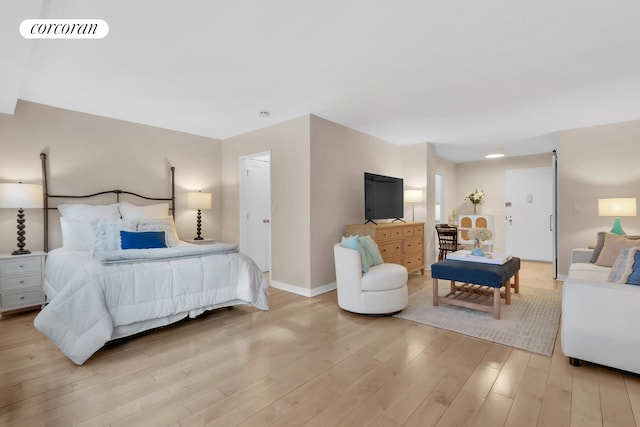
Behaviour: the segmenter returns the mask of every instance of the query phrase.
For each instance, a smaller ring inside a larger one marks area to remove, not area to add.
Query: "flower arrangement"
[[[482,242],[488,240],[492,238],[492,231],[486,228],[472,228],[468,230],[468,237],[475,240],[474,248],[471,253],[471,255],[480,256],[486,256],[482,248]]]
[[[465,200],[469,200],[473,205],[474,210],[474,214],[476,214],[477,205],[483,201],[485,197],[485,194],[483,190],[478,190],[476,187],[475,191],[468,193],[465,199]]]
[[[484,228],[472,228],[468,230],[468,236],[472,239],[476,240],[477,241],[484,241],[488,240],[492,238],[492,232],[490,229]]]

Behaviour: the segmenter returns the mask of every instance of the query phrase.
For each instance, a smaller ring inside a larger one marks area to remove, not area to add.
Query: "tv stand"
[[[400,218],[396,218],[392,221],[390,222],[395,223],[397,221],[399,221],[403,223],[405,223],[407,222]]]
[[[373,220],[369,219],[363,224],[367,225],[365,224],[371,223],[375,225],[377,225],[377,223]]]

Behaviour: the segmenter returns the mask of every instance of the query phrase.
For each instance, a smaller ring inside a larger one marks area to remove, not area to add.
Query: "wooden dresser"
[[[346,236],[355,235],[370,235],[376,242],[382,255],[384,262],[400,264],[406,267],[409,273],[420,271],[424,276],[424,223],[420,222],[412,223],[392,223],[370,224],[353,224],[346,227]]]

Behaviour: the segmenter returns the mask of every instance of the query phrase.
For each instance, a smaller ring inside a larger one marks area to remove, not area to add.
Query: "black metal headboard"
[[[49,200],[54,198],[63,199],[80,199],[89,198],[111,193],[116,195],[116,203],[120,201],[120,195],[125,194],[137,197],[142,199],[154,201],[168,201],[170,205],[169,207],[171,214],[175,217],[175,167],[170,167],[171,191],[171,196],[166,198],[148,197],[135,193],[118,189],[103,191],[91,194],[83,195],[59,195],[49,194],[48,187],[48,181],[47,156],[44,152],[40,154],[42,169],[43,193],[44,234],[44,251],[48,252],[49,229],[48,224],[49,210],[54,210],[58,208],[49,206]]]

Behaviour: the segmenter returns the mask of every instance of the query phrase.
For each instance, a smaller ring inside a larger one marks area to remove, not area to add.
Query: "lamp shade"
[[[187,200],[187,207],[190,209],[211,209],[211,193],[199,192],[189,192]]]
[[[24,209],[33,208],[43,208],[43,189],[42,185],[17,183],[0,183],[0,208],[20,208]]]
[[[598,199],[598,216],[611,216],[615,217],[628,216],[633,217],[637,215],[636,205],[637,207],[636,198],[607,198],[607,199]]]
[[[404,193],[404,202],[407,203],[421,203],[423,200],[423,194],[422,190],[405,190]]]

